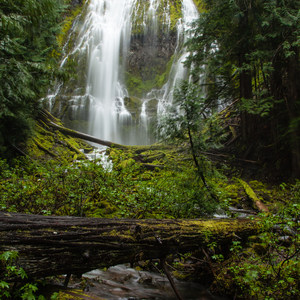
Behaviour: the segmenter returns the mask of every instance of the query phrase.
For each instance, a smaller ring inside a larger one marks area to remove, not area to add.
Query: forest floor
[[[210,216],[232,218],[257,218],[261,221],[262,233],[256,236],[250,237],[248,244],[241,244],[238,237],[233,241],[229,252],[219,247],[217,241],[212,241],[195,253],[182,253],[178,258],[170,257],[168,262],[174,278],[197,281],[211,290],[215,295],[228,295],[229,299],[249,299],[253,296],[270,299],[296,299],[299,292],[297,281],[299,274],[299,213],[300,185],[299,181],[287,182],[281,181],[275,173],[269,173],[260,163],[245,156],[241,158],[230,151],[230,145],[221,151],[209,150],[203,152],[203,164],[207,181],[218,197],[218,203],[211,202],[210,195],[202,184],[196,178],[188,148],[160,144],[147,146],[131,146],[123,149],[111,148],[104,150],[112,165],[112,169],[106,170],[98,164],[98,160],[87,163],[85,153],[92,152],[93,148],[84,142],[62,133],[40,120],[36,127],[35,135],[25,146],[17,150],[27,156],[26,162],[17,162],[13,170],[1,160],[1,210],[14,212],[117,218],[206,218]],[[74,282],[73,286],[82,290],[94,284],[87,279]],[[135,265],[136,270],[152,270],[148,261],[141,266]],[[70,297],[60,295],[58,299],[76,299],[72,291]],[[77,299],[96,299],[86,293]],[[235,134],[232,130],[229,140],[234,138]]]

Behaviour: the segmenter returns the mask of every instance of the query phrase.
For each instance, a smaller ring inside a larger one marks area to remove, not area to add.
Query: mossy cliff
[[[182,16],[181,6],[181,1],[175,0],[161,0],[158,4],[155,13],[149,8],[149,1],[137,1],[136,7],[132,16],[132,33],[130,45],[130,51],[125,59],[127,63],[126,68],[125,81],[130,94],[137,97],[141,97],[154,88],[161,88],[166,81],[170,70],[170,66],[173,61],[173,56],[177,43],[177,23]]]
[[[200,12],[205,12],[206,9],[205,8],[204,4],[202,0],[193,0],[193,1],[195,4],[199,12],[202,13]]]
[[[156,26],[159,31],[164,31],[169,30],[176,31],[176,26],[177,22],[182,16],[182,5],[180,0],[162,0],[158,1],[156,11]],[[145,21],[148,22],[147,27],[151,27],[151,20],[149,20],[149,14],[151,18],[151,10],[149,10],[150,6],[150,1],[137,1],[136,6],[133,12],[133,25],[132,32],[134,35],[139,34],[144,34],[145,26]]]

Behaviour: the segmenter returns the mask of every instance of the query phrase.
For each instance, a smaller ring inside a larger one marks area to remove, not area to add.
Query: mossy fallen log
[[[64,127],[63,126],[56,123],[56,119],[48,112],[45,110],[41,110],[39,116],[47,125],[67,135],[71,136],[75,138],[79,138],[84,140],[105,146],[119,148],[123,149],[127,147],[126,146],[115,143],[97,138],[93,136]]]
[[[6,251],[18,251],[19,255],[17,264],[24,269],[29,277],[43,277],[61,274],[81,274],[90,270],[118,264],[157,258],[162,258],[171,253],[184,253],[199,249],[213,240],[221,245],[230,244],[232,240],[237,237],[244,239],[258,231],[258,225],[255,221],[237,219],[199,220],[168,220],[108,219],[69,217],[46,216],[21,214],[0,212],[0,253]]]
[[[246,193],[249,198],[258,209],[258,210],[263,212],[267,212],[269,211],[267,207],[257,196],[251,187],[244,181],[240,179],[238,179],[238,180],[243,187]]]

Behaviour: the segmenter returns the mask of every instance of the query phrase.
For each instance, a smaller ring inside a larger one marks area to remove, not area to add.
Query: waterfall
[[[168,107],[173,105],[173,93],[175,88],[178,84],[182,80],[186,79],[187,71],[183,64],[186,59],[188,55],[184,47],[181,46],[186,42],[188,37],[187,33],[191,27],[191,23],[197,19],[199,15],[197,9],[192,1],[188,0],[182,0],[182,11],[183,16],[179,23],[178,21],[177,29],[178,35],[177,40],[182,42],[178,42],[175,52],[179,57],[173,64],[170,72],[168,80],[161,90],[160,100],[158,104],[158,116],[162,116],[168,113]]]
[[[106,140],[111,140],[120,143],[126,143],[131,137],[125,134],[121,129],[123,125],[131,123],[131,115],[126,109],[124,103],[124,99],[128,94],[119,74],[123,71],[120,65],[120,53],[123,49],[124,53],[128,47],[127,45],[130,40],[130,23],[131,11],[136,0],[112,0],[108,1],[102,0],[91,0],[88,11],[87,18],[89,26],[86,30],[89,32],[88,49],[88,72],[86,90],[86,94],[90,100],[89,119],[90,123],[89,132],[93,135]]]
[[[149,110],[154,115],[158,116],[166,112],[167,105],[172,105],[172,95],[174,87],[179,80],[184,78],[186,72],[182,63],[187,55],[183,45],[190,22],[198,18],[198,12],[192,0],[181,0],[181,11],[182,17],[177,20],[176,30],[177,34],[174,57],[167,81],[162,88],[154,88],[146,94],[138,97],[129,93],[129,89],[126,85],[126,69],[130,63],[130,58],[134,57],[131,43],[134,36],[139,43],[145,43],[150,58],[159,59],[158,47],[160,31],[164,31],[165,36],[171,29],[170,0],[151,0],[147,1],[135,0],[91,0],[86,2],[82,16],[75,20],[64,48],[64,56],[61,63],[62,68],[75,61],[77,65],[77,75],[63,86],[60,82],[56,88],[48,97],[49,103],[65,118],[73,122],[70,126],[95,136],[99,138],[122,144],[147,144],[153,142],[149,129],[150,119]],[[147,74],[151,61],[141,72],[142,75]],[[149,57],[139,58],[142,64]],[[152,76],[150,70],[145,82]],[[155,108],[151,100],[155,100],[157,104]],[[162,60],[155,63],[160,66]],[[81,124],[79,128],[72,124]],[[58,104],[54,105],[54,98]]]

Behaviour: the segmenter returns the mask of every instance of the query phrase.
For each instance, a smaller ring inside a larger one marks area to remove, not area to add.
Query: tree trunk
[[[299,116],[300,108],[299,110],[300,102],[299,96],[300,94],[300,87],[298,83],[299,69],[299,52],[298,48],[293,50],[295,51],[295,55],[289,57],[287,67],[287,93],[286,102],[287,108],[289,115],[289,127],[290,135],[292,171],[294,177],[300,177],[300,125]]]
[[[81,274],[90,270],[118,264],[156,258],[162,258],[171,253],[184,253],[199,249],[214,240],[221,245],[228,245],[237,235],[240,239],[244,239],[258,231],[258,227],[255,221],[226,219],[210,220],[146,220],[110,219],[67,217],[45,216],[8,213],[0,212],[0,253],[4,251],[19,251],[19,256],[17,265],[23,268],[29,277],[43,277],[61,274]]]

